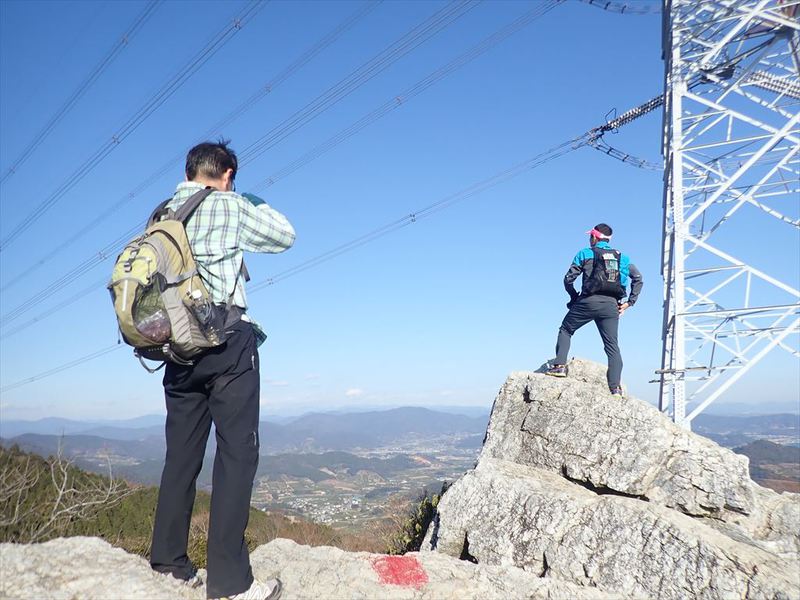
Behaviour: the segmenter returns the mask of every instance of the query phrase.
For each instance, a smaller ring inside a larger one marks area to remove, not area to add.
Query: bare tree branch
[[[9,541],[22,542],[37,542],[65,533],[72,522],[96,518],[101,511],[113,507],[136,489],[113,477],[110,458],[106,457],[108,472],[108,478],[88,474],[81,476],[70,460],[64,458],[62,447],[59,443],[58,455],[47,459],[50,476],[47,489],[42,490],[41,470],[30,455],[7,456],[0,471],[0,526],[10,533]]]

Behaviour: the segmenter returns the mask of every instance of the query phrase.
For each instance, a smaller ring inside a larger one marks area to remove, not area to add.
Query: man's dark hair
[[[221,139],[217,142],[203,142],[193,147],[187,154],[185,170],[188,180],[193,180],[199,175],[219,180],[228,169],[232,169],[232,179],[235,178],[238,167],[238,161],[235,152],[226,146],[231,141]]]
[[[607,236],[612,236],[613,232],[612,228],[608,225],[604,223],[600,223],[595,226],[594,229]]]

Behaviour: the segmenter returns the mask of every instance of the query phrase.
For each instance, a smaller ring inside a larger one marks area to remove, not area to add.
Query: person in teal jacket
[[[631,262],[627,255],[611,247],[610,242],[613,232],[612,228],[603,222],[588,231],[590,245],[577,253],[564,278],[564,286],[571,299],[567,304],[568,312],[563,320],[558,334],[555,360],[546,373],[556,377],[567,377],[566,365],[572,336],[577,330],[589,322],[594,321],[602,338],[608,361],[607,379],[610,391],[613,395],[622,396],[621,375],[623,363],[618,343],[618,326],[620,316],[637,301],[643,285],[643,279],[640,272]],[[581,292],[575,291],[574,282],[582,275]],[[630,294],[626,291],[630,284]]]

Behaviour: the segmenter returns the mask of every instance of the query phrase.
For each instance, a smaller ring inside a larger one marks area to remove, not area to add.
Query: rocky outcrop
[[[453,556],[471,556],[480,564],[513,564],[537,575],[613,592],[624,597],[663,598],[796,598],[800,590],[796,585],[796,576],[788,569],[791,563],[755,546],[728,537],[698,520],[656,504],[616,495],[601,495],[576,485],[553,473],[487,457],[477,467],[454,484],[440,501],[438,526],[431,527],[425,547]]]
[[[254,573],[264,578],[278,574],[284,582],[286,598],[306,598],[316,600],[320,598],[407,599],[458,600],[494,598],[500,600],[511,598],[544,599],[599,599],[612,597],[596,589],[586,588],[552,579],[543,579],[534,574],[510,565],[475,564],[437,553],[411,553],[401,556],[392,556],[364,553],[351,553],[329,547],[308,548],[287,540],[279,539],[258,548],[252,555]]]
[[[182,598],[200,600],[205,598],[205,590],[189,588],[172,577],[153,572],[146,560],[114,547],[99,538],[85,537],[57,538],[41,544],[0,544],[0,598],[12,600],[99,599],[119,598],[148,600],[175,599]]]
[[[629,596],[668,598],[800,598],[800,578],[797,574],[797,551],[800,544],[800,504],[798,494],[778,494],[754,484],[749,478],[747,459],[677,426],[652,406],[633,398],[613,398],[607,391],[604,367],[578,359],[571,363],[567,379],[550,378],[541,373],[513,373],[502,387],[494,405],[485,443],[476,469],[457,481],[440,500],[438,518],[428,532],[423,550],[436,550],[452,556],[471,556],[480,564],[512,564],[534,573]]]
[[[254,576],[265,579],[278,575],[283,583],[282,599],[313,600],[347,598],[474,600],[516,598],[539,599],[612,600],[610,596],[598,590],[538,577],[522,569],[511,566],[477,565],[441,554],[409,554],[401,556],[345,552],[336,548],[303,546],[289,540],[277,539],[258,548],[250,555]],[[125,552],[97,538],[76,537],[56,539],[42,544],[22,545],[0,543],[0,598],[31,600],[79,598],[83,600],[142,599],[206,599],[205,587],[190,588],[169,576],[154,573],[145,559]]]
[[[568,379],[555,379],[536,373],[512,373],[496,399],[481,457],[494,457],[555,472],[567,479],[592,488],[601,493],[617,493],[665,505],[688,514],[738,526],[749,536],[764,543],[773,551],[800,551],[800,507],[794,494],[781,495],[757,485],[749,478],[748,459],[674,424],[654,407],[637,399],[612,397],[607,392],[604,367],[579,359],[570,362]]]

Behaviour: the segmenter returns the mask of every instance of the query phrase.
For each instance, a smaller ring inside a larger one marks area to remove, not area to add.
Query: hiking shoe
[[[202,578],[201,574],[195,571],[193,575],[186,579],[175,576],[172,572],[163,572],[160,574],[167,576],[171,576],[179,582],[184,585],[188,587],[193,589],[201,587],[204,583],[204,579]]]
[[[623,388],[620,386],[610,387],[610,392],[612,396],[618,397],[620,398],[624,397],[624,395]]]
[[[556,377],[562,377],[562,378],[567,376],[566,369],[566,365],[553,365],[545,371],[545,374]]]
[[[237,594],[224,597],[217,600],[276,600],[281,596],[282,586],[281,582],[278,578],[268,580],[263,583],[255,579],[248,590]]]

